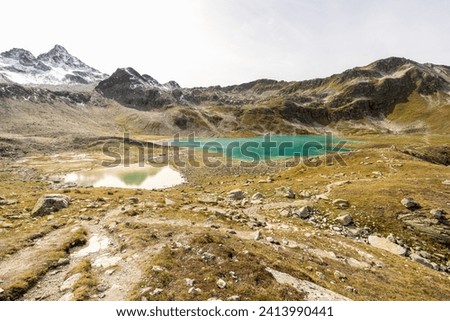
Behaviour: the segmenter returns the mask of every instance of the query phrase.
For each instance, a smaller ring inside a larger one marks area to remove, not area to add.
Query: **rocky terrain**
[[[297,82],[262,80],[230,87],[183,88],[174,81],[164,84],[131,68],[120,68],[109,77],[84,64],[58,45],[51,52],[36,57],[18,48],[0,55],[0,275],[0,300],[450,300],[450,206],[449,135],[447,121],[449,117],[450,67],[418,63],[402,58],[388,58],[326,78]],[[140,156],[136,147],[147,142],[156,155],[173,154],[177,149],[160,147],[161,141],[175,134],[238,137],[265,134],[319,134],[330,131],[350,141],[340,163],[332,155],[320,156],[304,161],[294,158],[251,168],[238,161],[214,168],[199,166],[174,167],[186,177],[186,183],[163,190],[149,190],[80,186],[63,180],[68,173],[99,167],[109,157],[101,152],[103,144],[114,142],[130,148],[129,162],[137,162]],[[27,75],[28,82],[22,81],[15,75]],[[56,78],[55,69],[65,71]],[[124,131],[131,135],[123,141]]]

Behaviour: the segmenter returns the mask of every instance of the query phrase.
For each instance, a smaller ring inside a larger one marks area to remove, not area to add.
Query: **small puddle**
[[[157,189],[167,188],[181,184],[185,182],[185,180],[181,174],[169,166],[159,167],[154,167],[147,165],[144,167],[140,167],[136,164],[129,167],[125,167],[103,168],[71,173],[66,175],[64,179],[65,183],[75,183],[81,186],[106,187],[124,188]]]
[[[75,258],[79,258],[84,257],[90,255],[88,254],[96,253],[109,247],[110,241],[106,236],[100,236],[96,234],[89,239],[88,244],[86,247],[72,254],[71,256]]]

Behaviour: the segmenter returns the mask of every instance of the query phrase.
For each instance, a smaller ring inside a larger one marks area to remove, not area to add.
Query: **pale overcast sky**
[[[375,60],[392,56],[406,57],[417,61],[450,65],[450,1],[446,0],[260,0],[132,0],[125,1],[66,0],[14,0],[1,3],[0,31],[1,29],[0,52],[16,47],[27,49],[36,55],[52,48],[54,44],[61,44],[70,52],[90,65],[107,73],[112,73],[118,67],[133,67],[141,73],[149,74],[161,82],[176,80],[184,87],[235,84],[262,78],[285,80],[301,80],[326,76],[360,65],[365,65]]]

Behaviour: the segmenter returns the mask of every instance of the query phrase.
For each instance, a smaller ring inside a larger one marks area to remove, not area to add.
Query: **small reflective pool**
[[[181,173],[173,169],[169,166],[159,167],[154,167],[147,165],[140,167],[136,164],[129,167],[124,167],[120,166],[111,168],[102,168],[85,171],[70,173],[65,176],[65,183],[75,183],[81,186],[106,187],[126,188],[137,189],[160,189],[167,188],[181,184],[185,182],[185,180]]]

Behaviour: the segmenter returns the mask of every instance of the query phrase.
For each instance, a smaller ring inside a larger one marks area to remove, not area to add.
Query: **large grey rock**
[[[347,226],[351,224],[352,224],[353,220],[351,215],[349,214],[345,214],[336,218],[335,221],[342,225],[343,226]]]
[[[77,273],[73,275],[66,279],[60,287],[60,291],[63,292],[67,290],[71,290],[76,282],[81,278],[82,274],[81,273]]]
[[[310,217],[313,213],[313,208],[309,206],[304,206],[292,212],[292,215],[297,216],[302,219],[306,219]]]
[[[410,257],[410,259],[425,266],[430,268],[434,268],[430,260],[423,257],[416,253],[412,253],[409,257]]]
[[[262,204],[264,199],[265,198],[263,194],[259,192],[256,193],[252,196],[250,201],[252,205],[253,204],[258,205],[258,204]]]
[[[430,212],[430,213],[433,217],[434,218],[439,220],[444,219],[446,213],[445,210],[441,209],[432,209]]]
[[[337,200],[333,200],[332,204],[334,205],[332,206],[342,209],[347,209],[350,205],[348,201],[343,199],[335,199]]]
[[[368,240],[369,244],[377,248],[379,248],[390,252],[398,255],[405,256],[407,250],[401,246],[390,241],[385,238],[383,238],[373,235],[369,235]]]
[[[235,189],[229,192],[228,193],[228,199],[233,200],[243,200],[241,199],[245,198],[245,192],[240,189]]]
[[[276,188],[275,190],[275,194],[278,196],[280,196],[288,198],[295,198],[295,194],[290,187],[282,186],[284,187]]]
[[[70,197],[66,195],[60,194],[48,194],[50,195],[45,195],[40,198],[35,205],[30,216],[35,217],[47,215],[60,210],[69,206],[70,201]]]
[[[404,198],[401,200],[401,204],[408,209],[413,210],[413,209],[417,209],[421,207],[419,203],[412,198]]]

